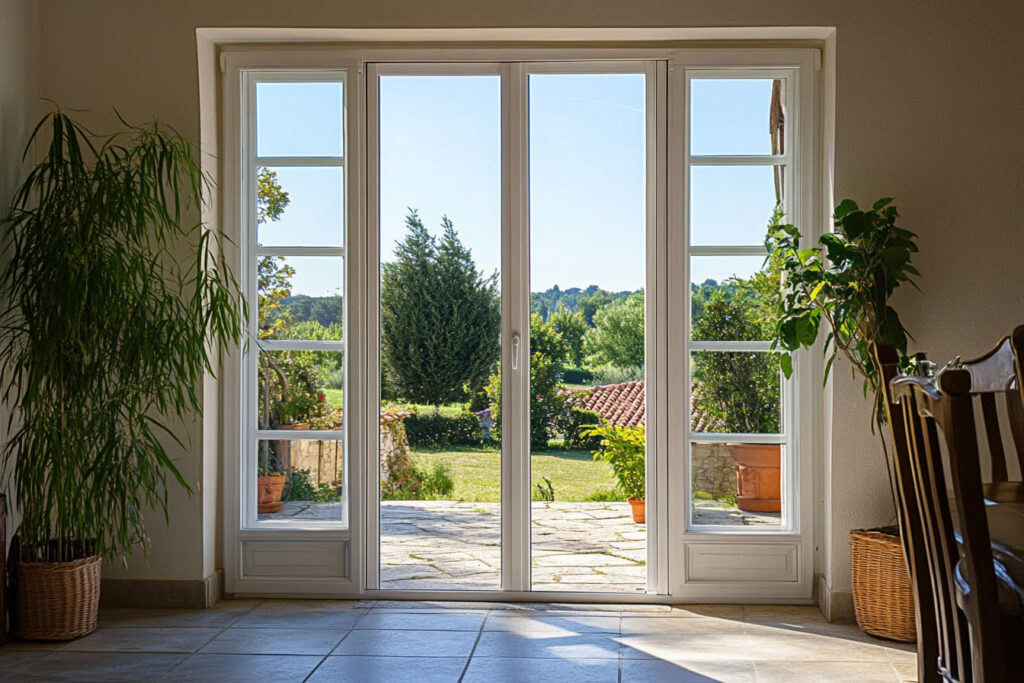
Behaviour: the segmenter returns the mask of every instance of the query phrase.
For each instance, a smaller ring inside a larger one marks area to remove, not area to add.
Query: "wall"
[[[36,61],[31,37],[35,30],[36,11],[31,0],[0,0],[0,215],[6,215],[10,198],[21,180],[22,165],[21,160],[35,107]],[[7,410],[5,405],[0,410],[0,443],[6,442]],[[8,520],[6,537],[9,542],[18,521],[16,511],[12,510]],[[12,491],[8,490],[8,497],[12,496]],[[0,548],[6,554],[7,548]]]
[[[897,301],[918,346],[937,360],[983,351],[1024,317],[1019,293],[1024,239],[1016,205],[1024,185],[1024,73],[1024,9],[1004,0],[913,2],[906,0],[855,3],[838,0],[736,0],[728,3],[688,0],[622,2],[618,0],[439,0],[435,2],[324,0],[180,0],[173,2],[42,0],[40,93],[68,107],[89,109],[87,122],[109,126],[112,105],[133,121],[156,115],[195,139],[200,135],[195,28],[224,26],[352,27],[837,26],[835,195],[869,202],[881,195],[897,196],[904,226],[921,234],[922,294],[908,293]],[[832,512],[825,523],[824,567],[827,589],[841,596],[849,590],[847,533],[850,528],[887,522],[891,514],[885,477],[858,387],[839,366],[832,392],[831,468],[825,468]],[[130,575],[201,578],[203,562],[196,538],[209,514],[199,500],[174,499],[174,533],[157,536],[153,570],[135,564]],[[202,454],[187,455],[201,475]]]

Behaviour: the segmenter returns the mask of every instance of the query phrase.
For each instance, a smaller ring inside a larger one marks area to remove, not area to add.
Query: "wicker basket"
[[[914,602],[911,582],[902,546],[895,526],[876,529],[853,530],[850,534],[850,552],[852,593],[857,623],[864,632],[892,640],[904,642],[915,642],[916,636]]]
[[[87,634],[96,629],[100,593],[101,559],[98,555],[78,560],[58,563],[19,562],[16,568],[15,630],[20,638],[32,640],[70,640]]]

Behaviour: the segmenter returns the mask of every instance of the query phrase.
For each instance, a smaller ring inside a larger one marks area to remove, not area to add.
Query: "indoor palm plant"
[[[130,126],[122,133],[99,138],[58,110],[47,115],[33,131],[27,150],[49,143],[41,161],[32,168],[13,198],[11,212],[2,222],[3,245],[11,258],[0,274],[5,299],[0,316],[0,375],[3,398],[12,408],[2,467],[5,479],[13,478],[21,515],[19,560],[16,571],[15,627],[23,638],[61,639],[76,637],[95,629],[101,561],[147,548],[146,511],[157,510],[167,519],[167,493],[172,481],[190,490],[186,475],[176,467],[170,448],[185,446],[178,427],[199,411],[203,371],[211,371],[218,347],[239,340],[244,312],[236,280],[221,257],[218,241],[197,219],[207,182],[187,140],[165,125]]]
[[[915,287],[918,272],[910,263],[916,250],[916,234],[896,226],[898,213],[890,198],[883,198],[864,211],[852,200],[843,200],[835,210],[835,232],[822,236],[817,247],[803,248],[797,227],[783,224],[778,213],[769,227],[766,243],[771,261],[780,268],[785,282],[777,297],[776,348],[781,348],[780,362],[787,377],[792,374],[792,351],[813,346],[823,325],[827,329],[825,379],[838,355],[847,360],[853,374],[862,378],[864,395],[872,400],[872,431],[879,435],[895,508],[892,468],[882,426],[885,418],[883,375],[872,345],[887,345],[896,349],[905,367],[908,333],[889,301],[896,289],[906,282]],[[851,531],[851,566],[854,572],[853,595],[859,623],[864,627],[869,613],[881,611],[900,617],[876,620],[892,625],[866,631],[899,639],[914,639],[913,602],[896,526],[873,530]],[[899,597],[904,606],[872,604],[872,586],[880,582],[906,584]],[[878,562],[865,557],[868,549],[894,570],[892,574],[881,571]]]

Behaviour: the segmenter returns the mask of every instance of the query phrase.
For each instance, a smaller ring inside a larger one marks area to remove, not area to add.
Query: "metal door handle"
[[[521,339],[519,333],[513,333],[511,340],[511,357],[512,369],[513,371],[518,370],[519,352]]]

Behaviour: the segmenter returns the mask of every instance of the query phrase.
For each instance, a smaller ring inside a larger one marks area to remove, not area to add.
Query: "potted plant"
[[[190,491],[186,476],[176,466],[172,446],[185,447],[178,426],[200,411],[201,374],[212,370],[218,348],[241,337],[243,307],[237,283],[223,260],[217,239],[197,218],[207,181],[187,140],[165,125],[128,126],[125,132],[100,139],[58,110],[42,119],[29,140],[25,155],[39,147],[47,151],[14,195],[11,212],[0,224],[9,260],[0,273],[0,284],[6,296],[0,315],[0,391],[11,407],[10,437],[2,452],[4,481],[14,484],[21,514],[14,611],[15,631],[23,638],[62,640],[81,636],[95,629],[102,560],[147,548],[146,511],[155,508],[168,520],[167,493],[172,481]]]
[[[827,329],[825,378],[839,354],[848,361],[852,373],[862,379],[864,395],[872,400],[871,430],[879,435],[895,510],[892,470],[885,440],[882,370],[871,346],[877,343],[895,347],[905,367],[908,333],[889,301],[895,290],[905,282],[915,287],[918,272],[911,264],[912,255],[917,251],[916,234],[896,226],[898,212],[891,198],[883,198],[864,211],[853,200],[845,199],[835,209],[835,232],[822,236],[817,247],[803,248],[797,227],[782,224],[778,214],[770,225],[766,243],[770,259],[778,264],[786,283],[777,296],[776,347],[782,349],[781,366],[787,378],[792,374],[791,352],[814,345],[823,324]],[[878,553],[877,538],[887,538],[885,553],[903,555],[896,526],[875,530],[855,530],[851,532],[851,567],[871,566],[864,576],[854,576],[853,587],[854,606],[861,626],[871,620],[869,612],[885,611],[905,615],[897,625],[868,629],[873,634],[903,640],[913,640],[913,599],[903,560],[886,565],[903,568],[903,576],[885,575],[874,562],[863,563],[858,555],[870,547]],[[881,593],[863,587],[881,583],[906,585],[897,598],[909,607],[878,606],[871,597]],[[869,545],[863,541],[870,536],[873,542]]]
[[[645,481],[646,477],[645,458],[645,426],[640,425],[633,427],[599,426],[584,430],[583,435],[602,439],[600,450],[593,451],[594,460],[604,460],[611,465],[619,483],[620,490],[626,495],[631,508],[634,522],[645,523]]]
[[[779,403],[780,399],[779,360],[776,354],[706,351],[693,353],[694,405],[705,414],[718,431],[726,433],[779,433],[780,423]],[[779,268],[768,268],[745,280],[736,278],[729,281],[729,287],[717,288],[703,305],[700,315],[693,323],[693,338],[705,341],[757,341],[771,338],[775,325],[774,309],[770,293],[779,290]],[[776,513],[781,511],[781,448],[779,444],[727,443],[736,473],[737,485],[737,506],[743,511]]]

